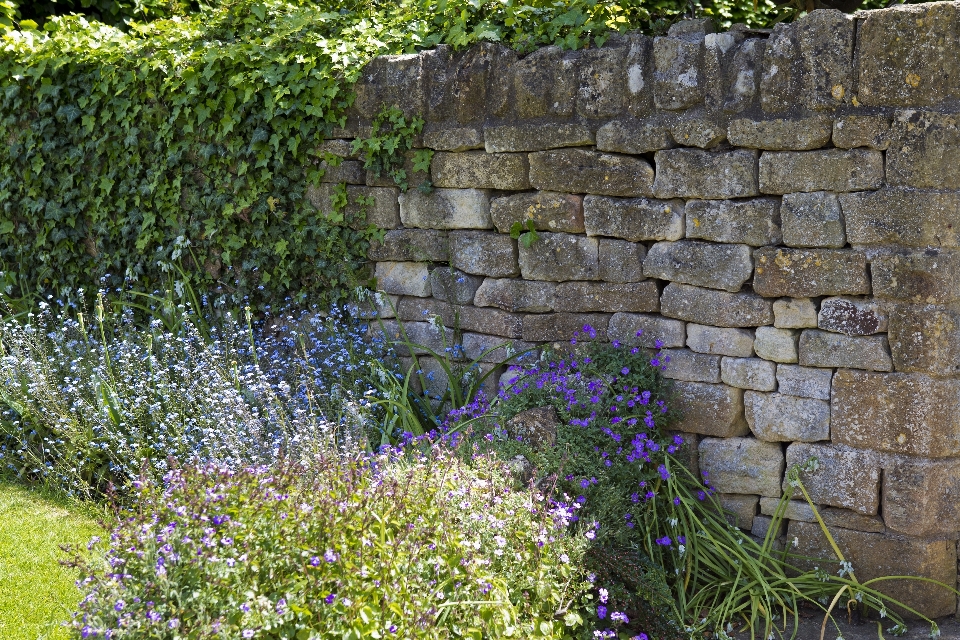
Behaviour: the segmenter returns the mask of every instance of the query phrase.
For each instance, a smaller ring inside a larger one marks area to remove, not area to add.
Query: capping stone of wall
[[[882,574],[914,574],[955,583],[960,523],[960,121],[960,2],[938,2],[847,15],[822,9],[764,35],[742,29],[716,34],[708,20],[686,21],[657,39],[630,32],[613,38],[602,48],[570,52],[547,46],[524,57],[490,42],[459,53],[444,47],[418,54],[377,58],[366,68],[349,121],[324,146],[347,150],[383,103],[427,119],[420,145],[434,150],[431,193],[400,192],[361,171],[352,157],[309,197],[324,212],[333,180],[349,181],[348,197],[375,196],[368,220],[390,231],[369,253],[379,281],[413,336],[437,348],[455,337],[425,320],[460,326],[468,358],[511,341],[518,351],[569,338],[585,322],[603,338],[651,348],[657,338],[669,349],[682,431],[699,443],[699,459],[743,528],[761,534],[783,489],[786,468],[816,455],[821,467],[804,478],[822,514],[863,579]],[[884,583],[881,588],[931,617],[956,612],[955,596],[926,583]],[[789,532],[804,553],[829,555],[807,504],[794,501],[788,510]],[[511,226],[531,221],[538,234],[530,247],[509,238]]]

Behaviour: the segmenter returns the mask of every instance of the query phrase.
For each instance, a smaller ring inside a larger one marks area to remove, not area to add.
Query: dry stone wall
[[[350,182],[349,195],[373,197],[367,219],[389,231],[370,252],[379,282],[414,341],[441,346],[440,330],[427,320],[439,316],[449,345],[460,327],[466,359],[508,341],[521,348],[568,339],[577,328],[590,323],[603,338],[648,347],[660,339],[672,358],[665,374],[674,380],[684,430],[699,449],[699,460],[742,528],[765,533],[790,466],[816,456],[821,466],[803,480],[861,580],[884,574],[916,574],[955,585],[960,527],[960,115],[960,2],[943,2],[856,14],[822,10],[769,31],[738,29],[716,34],[707,21],[680,22],[663,38],[626,33],[600,48],[568,53],[552,46],[524,56],[490,43],[457,54],[443,48],[414,55],[377,58],[367,67],[349,123],[324,148],[346,159],[327,179]],[[364,173],[344,141],[364,134],[383,103],[428,121],[418,145],[435,150],[428,177],[435,190],[400,193],[387,180]],[[804,553],[831,555],[807,504],[796,500],[789,507],[786,537]],[[929,616],[956,612],[955,595],[922,582],[882,586]],[[538,238],[528,247],[508,235],[515,222],[532,223]],[[329,184],[309,194],[320,211],[328,210]],[[507,354],[502,349],[484,358],[487,371]],[[441,369],[427,360],[425,367],[443,384]]]

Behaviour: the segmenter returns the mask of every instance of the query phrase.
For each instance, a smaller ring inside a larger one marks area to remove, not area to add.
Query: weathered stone
[[[798,397],[776,393],[759,393],[755,391],[746,391],[744,395],[746,419],[753,434],[760,440],[775,442],[812,442],[830,439],[830,405],[828,401]]]
[[[723,382],[731,387],[760,391],[773,391],[777,389],[776,366],[773,362],[756,358],[746,358],[724,357],[721,363],[720,375]]]
[[[543,232],[539,234],[536,240],[528,247],[521,244],[519,248],[519,262],[524,279],[560,282],[570,280],[599,280],[599,264],[598,243],[596,239],[569,234]]]
[[[657,342],[661,342],[663,347],[684,347],[686,335],[684,322],[669,320],[659,316],[628,313],[615,313],[609,321],[608,332],[609,338],[631,346],[655,347]]]
[[[817,326],[821,329],[851,335],[870,335],[886,331],[887,325],[887,315],[884,309],[878,304],[870,300],[863,300],[843,298],[828,298],[821,303]]]
[[[908,458],[900,458],[884,468],[882,509],[885,522],[891,531],[915,537],[945,537],[955,540],[960,530],[960,501],[956,500],[960,492],[960,460],[920,460]]]
[[[795,24],[803,65],[804,102],[808,108],[819,111],[832,110],[850,100],[853,89],[853,71],[852,67],[854,40],[854,19],[834,8],[809,13],[799,19]]]
[[[858,97],[864,106],[890,106],[913,107],[936,106],[960,97],[960,46],[956,35],[960,26],[960,12],[955,4],[944,3],[904,6],[863,14],[864,20],[858,24],[857,49]]]
[[[750,109],[755,103],[759,94],[759,82],[762,71],[762,60],[765,41],[758,38],[752,38],[746,40],[738,47],[728,68],[729,79],[723,102],[722,109],[725,114],[736,114]],[[707,107],[711,106],[708,95]]]
[[[598,151],[632,154],[643,154],[665,149],[673,148],[675,145],[671,136],[669,128],[666,123],[658,119],[637,121],[613,121],[603,125],[596,133],[596,147]]]
[[[761,193],[777,194],[820,191],[845,192],[881,188],[884,180],[883,153],[878,151],[858,148],[849,150],[833,149],[794,152],[790,151],[769,151],[762,154],[759,161],[759,189]]]
[[[400,299],[396,307],[396,317],[402,322],[419,322],[437,318],[445,327],[454,327],[456,318],[454,308],[451,304],[431,298],[415,297],[407,296]]]
[[[748,291],[733,293],[695,287],[683,284],[669,283],[661,295],[661,313],[666,316],[699,323],[723,327],[751,327],[769,324],[773,321],[772,302]]]
[[[794,396],[824,400],[830,400],[831,384],[833,373],[831,369],[811,368],[787,364],[777,364],[777,382],[780,393]]]
[[[431,70],[432,82],[429,119],[436,121],[454,119],[463,124],[478,124],[484,120],[487,114],[502,115],[513,105],[509,98],[513,77],[513,70],[517,58],[516,53],[497,43],[482,42],[450,58],[449,65],[439,64],[446,69]]]
[[[791,247],[817,247],[840,248],[846,244],[844,221],[837,195],[828,192],[785,194],[780,210],[782,223],[783,243]]]
[[[857,295],[870,293],[870,283],[867,273],[867,264],[864,254],[853,251],[830,249],[796,249],[764,248],[754,251],[755,269],[753,288],[760,296],[773,297],[787,296],[798,298],[831,295]]]
[[[886,531],[883,521],[879,516],[868,516],[846,509],[831,507],[818,506],[818,511],[825,524],[832,530],[837,527],[859,531],[882,533]],[[795,520],[814,523],[818,521],[812,509],[807,502],[800,500],[789,500],[782,515],[785,521]],[[760,503],[760,513],[767,515],[773,515],[778,508],[779,500],[772,498],[761,498]]]
[[[640,282],[646,279],[643,273],[643,261],[646,256],[646,247],[642,244],[634,242],[604,238],[600,238],[598,243],[599,253],[600,277],[602,281],[617,283]]]
[[[600,314],[556,313],[552,314],[528,315],[524,317],[522,339],[532,342],[557,341],[568,341],[587,324],[597,332],[597,339],[602,340],[606,339],[607,326],[610,319],[610,315]]]
[[[892,122],[890,146],[886,153],[887,161],[887,183],[891,186],[897,186],[927,189],[957,189],[960,185],[960,115],[911,111],[899,112]]]
[[[343,218],[352,228],[361,229],[371,225],[381,229],[394,229],[400,226],[398,197],[401,191],[394,187],[365,187],[349,185],[345,188],[347,192],[347,205],[342,212]],[[305,197],[319,212],[328,216],[335,211],[334,200],[336,186],[328,183],[322,183],[317,186],[309,185],[306,190]],[[360,204],[362,198],[365,203],[372,199],[372,204]]]
[[[840,203],[846,223],[846,231],[849,242],[855,245],[880,245],[891,244],[915,247],[935,246],[940,247],[960,247],[960,225],[956,225],[957,213],[960,209],[960,192],[950,191],[921,191],[897,188],[840,195]]]
[[[396,316],[395,311],[400,298],[395,295],[388,295],[378,291],[371,296],[359,302],[347,304],[347,308],[351,316],[355,318],[366,319],[380,318],[385,319],[393,318]]]
[[[582,51],[579,56],[579,87],[576,100],[576,113],[585,118],[608,118],[621,114],[624,107],[624,84],[622,76],[628,49],[622,47],[608,47],[599,48]]]
[[[886,150],[889,145],[891,117],[882,115],[845,115],[837,118],[833,123],[832,139],[835,147],[845,149],[857,147],[866,147],[878,150]]]
[[[798,331],[791,329],[784,329],[766,326],[757,328],[754,347],[759,357],[773,362],[784,363],[796,363],[798,359],[797,343],[798,339]]]
[[[327,183],[344,183],[354,185],[364,185],[366,182],[366,171],[363,167],[363,163],[352,160],[344,160],[335,166],[326,162],[320,162],[320,169],[324,172],[320,182]]]
[[[550,231],[572,233],[584,233],[583,197],[579,196],[551,192],[537,191],[539,192],[517,194],[508,197],[496,198],[491,201],[491,217],[494,224],[501,233],[510,233],[514,225],[519,222],[526,229],[527,221],[532,221],[535,229],[539,231]]]
[[[556,284],[548,282],[531,281],[519,279],[503,279],[487,278],[480,286],[474,297],[474,304],[479,307],[495,306],[508,311],[542,313],[552,311],[554,307],[554,296]]]
[[[718,244],[689,240],[682,240],[675,242],[658,242],[649,249],[644,264],[644,274],[649,278],[656,278],[704,287],[736,292],[742,288],[743,283],[751,277],[753,269],[750,247],[746,245]]]
[[[671,121],[670,126],[671,135],[678,145],[697,147],[703,149],[709,149],[715,147],[726,139],[727,135],[726,128],[715,119],[701,115],[694,116],[686,115]]]
[[[754,336],[752,331],[733,328],[719,328],[689,323],[686,328],[687,336],[686,345],[695,352],[746,358],[753,356],[753,348]]]
[[[404,226],[432,229],[488,229],[493,227],[490,215],[490,192],[485,190],[471,189],[446,189],[440,188],[426,194],[417,189],[411,189],[399,196],[400,216]]]
[[[895,370],[906,372],[921,372],[937,375],[949,376],[960,373],[960,313],[932,306],[898,306],[891,314],[889,326],[889,338]]]
[[[659,37],[654,39],[653,50],[654,72],[654,99],[656,108],[666,110],[677,110],[689,108],[702,102],[703,98],[702,59],[703,55],[702,37],[698,42],[669,37]]]
[[[449,389],[449,377],[441,364],[437,359],[420,354],[415,361],[412,357],[399,357],[400,370],[405,374],[410,373],[410,390],[416,394],[425,394],[429,399],[430,404],[435,411],[441,410],[440,400]]]
[[[526,410],[517,414],[506,422],[505,428],[509,435],[523,440],[536,449],[545,449],[552,448],[556,443],[559,420],[554,406],[545,406]]]
[[[579,149],[563,149],[531,153],[529,157],[530,165],[530,181],[537,189],[557,191],[619,196],[652,196],[654,175],[653,169],[644,159],[627,156],[607,154]]]
[[[880,299],[926,304],[949,304],[960,300],[960,251],[941,250],[932,248],[922,252],[917,252],[906,255],[881,255],[872,263],[872,273],[875,296]]]
[[[526,154],[495,154],[476,151],[458,153],[446,152],[437,152],[434,156],[431,165],[431,178],[434,185],[441,188],[521,190],[530,188],[528,177],[528,163]]]
[[[484,132],[485,148],[487,153],[519,152],[536,151],[563,147],[588,146],[595,144],[594,135],[586,126],[572,123],[562,123],[560,124],[540,124],[508,125],[486,128]]]
[[[758,195],[757,151],[743,149],[730,151],[716,152],[690,149],[657,150],[655,157],[657,172],[654,190],[658,198],[689,198],[712,199],[741,198]]]
[[[663,377],[670,379],[691,382],[716,383],[721,382],[720,365],[721,358],[717,356],[698,353],[685,349],[665,349],[661,352],[670,359],[663,371]]]
[[[476,333],[464,333],[462,337],[463,355],[469,361],[473,361],[497,363],[535,363],[540,356],[535,344],[517,340],[509,340],[499,337]]]
[[[431,293],[428,268],[426,264],[414,262],[391,262],[378,262],[375,269],[375,275],[379,289],[391,294],[424,297],[429,297]]]
[[[658,286],[650,280],[637,283],[615,284],[600,282],[565,282],[556,286],[554,310],[562,312],[658,312],[660,307]]]
[[[633,241],[654,240],[678,240],[683,237],[684,217],[684,202],[678,199],[665,201],[642,198],[616,198],[590,195],[584,198],[583,205],[584,224],[588,235],[613,236]]]
[[[721,493],[756,494],[767,497],[777,497],[781,494],[780,485],[784,470],[784,455],[779,445],[750,438],[724,438],[723,439],[705,438],[700,443],[700,466],[707,474],[708,481]]]
[[[952,585],[957,579],[957,554],[955,541],[937,541],[931,542],[876,533],[869,533],[840,528],[830,532],[846,560],[854,567],[860,583],[884,576],[918,576]],[[954,614],[956,610],[956,597],[953,592],[928,582],[905,580],[886,580],[874,583],[879,591],[930,618]],[[787,535],[788,541],[796,538],[798,545],[792,552],[804,557],[823,558],[826,562],[797,560],[796,564],[805,569],[811,569],[816,565],[825,566],[826,573],[833,573],[837,570],[838,562],[830,544],[817,523],[790,521]]]
[[[777,521],[777,527],[771,534],[771,529],[774,524],[773,518],[765,515],[755,515],[753,526],[750,532],[753,537],[759,540],[766,540],[768,535],[772,535],[774,542],[774,549],[778,550],[782,549],[782,545],[778,545],[777,540],[786,533],[787,526],[787,522],[781,520]]]
[[[893,373],[886,374],[841,370],[834,375],[832,393],[832,436],[834,442],[859,448],[935,458],[960,455],[960,380],[932,378],[923,374]]]
[[[830,141],[832,130],[832,121],[829,117],[819,116],[796,119],[782,119],[756,120],[744,118],[733,120],[728,126],[727,137],[734,146],[777,151],[818,149]]]
[[[430,262],[434,261],[447,262],[449,253],[446,232],[427,229],[397,229],[388,231],[381,242],[372,241],[367,255],[371,260],[378,261],[411,262]]]
[[[470,231],[453,231],[449,235],[451,266],[471,274],[488,276],[496,278],[512,277],[520,274],[516,242],[508,236],[490,232]]]
[[[879,456],[872,452],[825,444],[794,443],[787,447],[786,460],[788,468],[798,465],[803,466],[812,458],[816,458],[815,470],[802,471],[799,477],[814,503],[849,509],[864,515],[876,515],[878,511],[881,469]],[[787,491],[789,479],[784,478],[783,489]],[[804,402],[821,402],[813,399]]]
[[[407,117],[418,116],[425,112],[426,100],[426,75],[424,71],[423,56],[416,54],[384,55],[373,58],[363,69],[360,81],[353,87],[356,94],[354,107],[361,116],[370,121],[383,106],[400,108]]]
[[[345,139],[326,139],[317,148],[316,152],[319,157],[323,157],[329,155],[347,159],[356,159],[358,154],[353,149],[353,141]]]
[[[739,70],[733,63],[738,50],[737,45],[743,40],[744,34],[738,30],[721,33],[711,33],[704,36],[703,66],[704,86],[704,103],[708,112],[714,114],[721,114],[727,95],[729,86],[734,82]]]
[[[760,87],[761,106],[764,112],[775,113],[786,111],[799,102],[802,76],[802,66],[800,49],[796,36],[796,28],[793,24],[780,23],[775,26],[766,43],[763,54]]]
[[[484,281],[484,277],[467,274],[451,267],[439,267],[432,270],[430,278],[433,297],[439,300],[460,305],[473,303],[475,294]]]
[[[720,384],[712,384],[696,382],[674,381],[673,388],[675,395],[671,409],[679,412],[680,416],[676,428],[686,432],[722,438],[746,435],[748,430],[743,414],[743,391]],[[719,491],[749,493],[738,488],[722,488],[718,486]],[[704,458],[701,454],[701,465]]]
[[[697,19],[683,19],[671,25],[668,30],[668,37],[677,38],[693,42],[698,42],[703,40],[707,34],[712,34],[715,30],[715,25],[712,19],[708,18],[701,18]]]
[[[459,327],[464,330],[517,339],[522,338],[523,322],[524,316],[496,309],[465,306],[458,310]]]
[[[375,331],[381,332],[386,340],[394,344],[396,352],[402,356],[408,356],[412,353],[423,355],[431,351],[443,353],[445,348],[455,344],[454,332],[450,329],[436,326],[433,322],[403,322],[401,331],[401,324],[394,320],[384,320]]]
[[[739,243],[755,246],[762,246],[781,243],[780,212],[780,201],[773,198],[760,198],[749,200],[693,200],[686,203],[686,237],[690,239],[702,239],[716,242]]]
[[[746,530],[752,529],[760,498],[755,495],[723,494],[718,494],[716,497],[724,511],[727,512],[727,518],[731,525]]]
[[[564,54],[563,50],[555,45],[538,49],[517,62],[514,68],[514,92],[517,116],[522,119],[550,116],[568,116],[573,114],[574,100],[578,85],[577,69],[574,59]]]
[[[810,329],[802,332],[799,343],[799,364],[806,366],[823,367],[840,367],[873,371],[892,371],[892,363],[886,336],[851,336]]]
[[[438,151],[460,152],[484,148],[483,132],[479,128],[465,127],[461,128],[448,128],[425,131],[423,135],[425,147]]]
[[[631,115],[638,118],[646,117],[654,111],[653,96],[653,39],[635,31],[626,33],[628,48],[625,64],[626,75],[624,79],[626,92],[625,96],[627,112]]]
[[[808,298],[783,298],[773,302],[774,326],[778,328],[812,328],[817,326],[818,320],[818,314],[815,304]]]

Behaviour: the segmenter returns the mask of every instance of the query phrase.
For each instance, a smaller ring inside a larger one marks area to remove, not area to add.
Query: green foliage
[[[525,224],[519,221],[515,222],[510,229],[510,237],[520,242],[522,246],[527,248],[531,247],[538,237],[532,220],[528,219]]]
[[[373,171],[377,177],[387,174],[403,191],[407,191],[410,185],[404,162],[407,156],[412,158],[412,173],[429,174],[430,164],[434,151],[427,149],[412,150],[416,136],[422,131],[424,120],[418,116],[412,117],[408,122],[400,108],[384,106],[373,121],[370,137],[353,140],[353,152],[360,153],[364,160],[364,168]],[[425,181],[417,187],[425,190],[431,188],[429,181]]]

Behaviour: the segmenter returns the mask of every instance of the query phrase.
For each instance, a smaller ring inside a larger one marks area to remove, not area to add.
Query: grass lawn
[[[7,640],[45,640],[70,637],[60,625],[69,618],[80,598],[80,592],[75,586],[76,573],[57,562],[64,557],[60,544],[85,544],[101,530],[93,513],[19,486],[0,482],[0,638]]]

